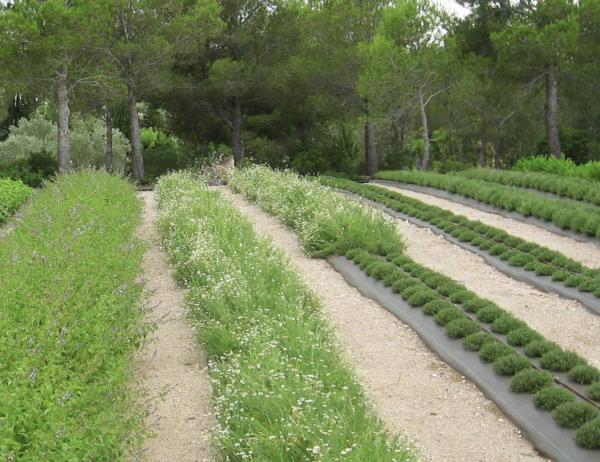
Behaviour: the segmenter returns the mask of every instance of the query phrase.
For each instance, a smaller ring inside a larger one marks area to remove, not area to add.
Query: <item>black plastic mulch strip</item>
[[[575,431],[562,428],[555,423],[550,412],[540,410],[535,407],[530,395],[510,392],[510,382],[512,378],[496,374],[492,365],[481,360],[478,355],[464,349],[462,340],[449,338],[432,317],[427,316],[419,309],[410,307],[399,295],[394,293],[380,282],[368,276],[353,262],[342,256],[332,256],[327,259],[330,263],[351,285],[355,287],[366,297],[373,299],[414,330],[427,345],[445,362],[475,383],[489,399],[495,402],[504,413],[515,423],[542,454],[559,462],[591,462],[600,460],[600,450],[587,450],[575,445]]]
[[[409,221],[419,227],[428,229],[452,243],[481,257],[488,265],[492,266],[513,279],[527,283],[547,293],[555,293],[561,297],[578,301],[592,314],[600,315],[600,300],[591,293],[580,291],[576,288],[566,286],[555,282],[551,277],[538,275],[533,271],[528,271],[521,267],[512,266],[498,257],[491,254],[470,243],[462,241],[428,222],[401,212],[396,211],[382,204],[348,191],[338,189],[339,192],[351,198],[383,211],[391,216]]]
[[[517,212],[508,211],[504,209],[464,196],[432,187],[386,180],[373,180],[371,183],[389,186],[399,189],[403,189],[421,193],[444,199],[464,205],[486,212],[496,214],[508,218],[513,219],[542,228],[555,234],[568,237],[579,242],[590,243],[600,246],[600,239],[569,230],[563,229],[553,223],[545,221],[541,219],[529,216],[525,216]]]

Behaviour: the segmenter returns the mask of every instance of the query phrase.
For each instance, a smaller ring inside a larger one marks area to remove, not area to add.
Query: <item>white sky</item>
[[[433,0],[446,11],[455,15],[459,17],[464,17],[469,13],[469,9],[460,5],[454,0]]]

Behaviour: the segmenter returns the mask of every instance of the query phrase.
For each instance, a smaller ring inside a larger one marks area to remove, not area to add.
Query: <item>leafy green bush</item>
[[[446,301],[439,299],[430,301],[423,306],[423,311],[426,315],[435,316],[439,312],[446,309],[455,309],[455,307],[450,303]]]
[[[497,341],[494,336],[491,335],[484,331],[480,331],[469,335],[465,337],[463,341],[463,345],[467,350],[472,351],[479,351],[485,344]]]
[[[594,383],[587,387],[586,390],[587,395],[592,399],[598,401],[600,401],[600,382],[594,382]]]
[[[573,368],[569,372],[569,378],[574,381],[581,384],[585,385],[589,385],[595,382],[600,381],[600,372],[597,368],[590,366],[582,364]]]
[[[482,329],[479,323],[466,318],[457,318],[450,322],[446,326],[446,333],[452,338],[461,338],[479,331]]]
[[[552,350],[558,349],[557,345],[551,342],[544,340],[534,340],[526,345],[524,348],[524,352],[527,356],[536,358],[541,356]]]
[[[553,412],[553,417],[560,426],[567,428],[579,428],[584,424],[592,420],[598,416],[598,411],[595,407],[588,403],[582,402],[567,402],[557,406]]]
[[[492,321],[491,328],[493,332],[505,335],[509,333],[512,330],[524,327],[526,327],[524,322],[520,320],[509,314],[505,314]]]
[[[221,198],[218,192],[200,184],[190,174],[181,173],[164,176],[159,182],[160,217],[159,228],[164,245],[172,260],[178,281],[187,287],[187,299],[191,317],[204,330],[208,328],[221,329],[234,339],[231,345],[242,344],[243,348],[227,348],[224,355],[212,362],[209,369],[214,395],[219,397],[215,404],[216,416],[222,430],[217,435],[221,459],[238,459],[241,451],[258,460],[296,461],[299,454],[310,454],[315,446],[321,448],[321,457],[336,457],[347,448],[355,446],[365,460],[372,456],[381,461],[417,460],[417,454],[405,440],[388,437],[381,422],[373,414],[353,374],[337,353],[333,332],[324,322],[318,300],[305,286],[281,253],[275,250],[267,240],[258,237],[250,224],[236,209]],[[294,443],[294,451],[287,451],[290,441],[281,434],[305,435]],[[203,342],[223,342],[217,337],[200,336]],[[289,412],[295,406],[301,408],[296,412]]]
[[[596,417],[596,419],[589,421],[579,428],[576,434],[576,442],[581,446],[588,449],[600,449],[600,419]]]
[[[501,375],[513,375],[522,370],[531,367],[531,364],[528,359],[515,353],[513,353],[500,357],[494,361],[493,365],[495,372]]]
[[[536,340],[542,340],[542,336],[535,331],[527,327],[521,327],[512,330],[508,333],[507,338],[508,343],[513,346],[524,346]]]
[[[437,293],[430,289],[423,288],[410,296],[407,300],[408,304],[415,307],[419,307],[425,304],[438,298]]]
[[[435,315],[435,319],[438,324],[445,326],[450,323],[450,322],[460,318],[464,318],[464,314],[459,310],[454,307],[450,308],[446,308],[440,311]]]
[[[494,362],[499,358],[506,355],[512,354],[516,354],[514,350],[510,346],[505,345],[498,341],[492,342],[483,345],[479,351],[479,355],[484,361],[489,362]]]
[[[551,411],[561,404],[575,401],[575,396],[569,391],[561,386],[548,386],[537,392],[534,397],[534,404],[539,408],[544,410]]]
[[[0,178],[0,223],[2,223],[16,211],[27,199],[31,194],[33,190],[19,181],[14,181],[10,179],[4,179]]]
[[[580,165],[575,164],[571,159],[566,158],[558,159],[552,156],[535,156],[532,157],[520,159],[513,168],[518,171],[533,172],[540,172],[552,174],[561,177],[576,177],[592,181],[600,180],[597,174],[598,168],[598,162],[590,162]]]
[[[497,306],[498,305],[493,304],[493,305],[488,306],[481,309],[477,312],[477,318],[481,321],[487,323],[493,323],[497,319],[504,315],[506,312]]]
[[[584,363],[580,356],[573,352],[554,349],[545,353],[540,359],[540,366],[545,369],[556,372],[566,372],[572,369],[579,364]]]
[[[512,391],[518,393],[536,393],[542,389],[551,385],[553,381],[552,375],[547,372],[529,368],[530,369],[525,369],[517,373],[513,378],[510,385]]]
[[[143,409],[134,400],[134,389],[131,385],[131,359],[146,330],[142,323],[141,288],[137,282],[143,249],[135,234],[139,222],[140,204],[131,185],[121,179],[97,172],[83,171],[68,175],[59,175],[54,183],[48,184],[23,211],[22,219],[0,245],[0,326],[1,375],[0,392],[2,403],[0,434],[0,451],[8,460],[55,461],[88,460],[120,460],[139,434]]]

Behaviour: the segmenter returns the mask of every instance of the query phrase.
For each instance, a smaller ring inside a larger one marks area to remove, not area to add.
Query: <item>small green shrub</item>
[[[551,411],[561,404],[574,401],[576,397],[569,391],[561,386],[548,386],[537,392],[534,397],[534,403],[536,407],[544,410]]]
[[[509,333],[512,330],[526,326],[525,323],[509,314],[504,315],[499,317],[491,324],[491,328],[493,332],[505,335]]]
[[[533,330],[528,327],[520,327],[512,330],[508,333],[507,338],[508,343],[513,346],[524,346],[536,340],[543,340],[543,338],[540,334]]]
[[[398,279],[391,285],[393,292],[402,294],[406,289],[413,287],[419,288],[419,282],[417,279],[410,277],[403,277],[405,278]]]
[[[534,340],[526,345],[524,348],[524,352],[527,356],[532,357],[536,357],[534,358],[540,357],[551,350],[558,349],[557,345],[551,342],[544,340]]]
[[[477,313],[477,317],[481,322],[490,323],[494,322],[497,319],[507,313],[496,305],[491,305],[481,309]]]
[[[463,305],[464,308],[469,312],[476,313],[481,309],[486,307],[489,306],[489,302],[485,300],[478,297],[474,297],[466,301]]]
[[[463,341],[463,345],[467,350],[472,351],[479,351],[485,344],[497,341],[494,336],[484,331],[480,331],[469,335],[465,337]]]
[[[600,449],[600,419],[596,418],[596,419],[589,421],[580,427],[576,433],[576,442],[582,447],[589,449]]]
[[[458,285],[456,283],[452,282],[447,282],[437,287],[436,289],[441,295],[448,296],[453,292],[457,290]]]
[[[513,375],[522,370],[531,367],[531,365],[528,359],[515,353],[513,353],[500,357],[494,361],[493,365],[495,372],[501,375]]]
[[[584,424],[592,420],[598,416],[598,411],[595,407],[588,403],[582,402],[567,402],[557,406],[553,412],[553,417],[559,425],[565,428],[579,428]]]
[[[444,300],[438,299],[430,301],[423,306],[423,311],[425,315],[435,316],[439,312],[446,309],[455,309],[455,307],[450,303]]]
[[[420,283],[419,285],[411,285],[403,290],[401,293],[402,299],[407,300],[415,294],[423,289],[423,287]]]
[[[433,300],[438,299],[438,294],[434,291],[428,288],[424,288],[418,291],[417,291],[407,299],[408,304],[414,307],[419,307]]]
[[[531,257],[524,253],[518,252],[520,253],[516,253],[510,257],[507,261],[511,266],[523,267],[524,266],[531,260]]]
[[[445,326],[454,320],[465,316],[461,311],[454,307],[451,308],[447,308],[440,311],[436,314],[435,319],[438,324]]]
[[[449,296],[450,300],[454,303],[463,303],[470,299],[472,299],[474,294],[470,291],[466,289],[458,289],[460,290],[453,291]]]
[[[574,381],[580,384],[586,385],[590,385],[594,382],[600,381],[600,372],[597,368],[587,365],[582,364],[575,367],[569,371],[569,378]]]
[[[545,369],[555,372],[566,372],[572,369],[583,361],[575,352],[565,351],[558,349],[553,349],[543,355],[540,360],[540,366]]]
[[[481,328],[480,324],[467,318],[459,318],[449,322],[446,326],[446,332],[450,338],[461,338],[474,333],[478,332]]]
[[[542,389],[552,384],[553,379],[550,373],[530,368],[519,372],[512,378],[510,386],[512,391],[518,393],[536,393]]]
[[[587,395],[592,399],[596,401],[600,401],[600,382],[594,382],[594,383],[587,387],[586,390]]]
[[[503,356],[516,353],[512,348],[500,342],[494,342],[483,345],[479,351],[479,355],[484,361],[489,362],[494,362],[499,358]]]

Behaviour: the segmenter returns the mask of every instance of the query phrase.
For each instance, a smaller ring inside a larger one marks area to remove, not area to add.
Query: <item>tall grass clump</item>
[[[26,201],[33,191],[33,189],[20,181],[16,181],[6,178],[0,178],[0,224],[5,221]]]
[[[554,174],[562,176],[575,177],[593,181],[600,181],[600,162],[594,161],[589,161],[584,164],[577,164],[569,158],[558,159],[552,156],[533,156],[521,159],[516,163],[513,169],[518,171],[537,172],[541,172]]]
[[[257,237],[250,224],[217,192],[197,182],[188,173],[176,173],[162,178],[158,183],[160,211],[159,228],[164,245],[174,265],[176,277],[186,288],[186,299],[190,314],[198,328],[198,336],[208,353],[218,425],[216,440],[223,460],[296,461],[300,460],[407,461],[418,460],[418,455],[406,442],[388,436],[368,405],[359,385],[335,348],[334,335],[323,319],[318,301],[290,268],[284,254],[274,250],[268,241]],[[311,243],[321,242],[310,230],[303,228]]]
[[[240,192],[250,200],[257,203],[268,212],[280,217],[286,224],[296,231],[305,250],[312,256],[324,256],[337,253],[342,254],[351,249],[362,248],[375,253],[402,253],[403,244],[393,226],[381,216],[367,211],[358,205],[326,188],[321,187],[318,183],[300,178],[295,173],[288,171],[278,172],[265,167],[251,167],[236,172],[229,184],[236,192]]]
[[[143,248],[134,233],[139,222],[140,205],[131,186],[123,180],[105,173],[83,171],[74,174],[58,176],[55,182],[47,185],[24,210],[22,219],[0,245],[0,435],[0,459],[19,461],[65,461],[84,460],[107,461],[123,460],[138,434],[141,414],[134,407],[130,384],[131,355],[140,343],[143,335],[140,312],[141,288],[136,284]]]

